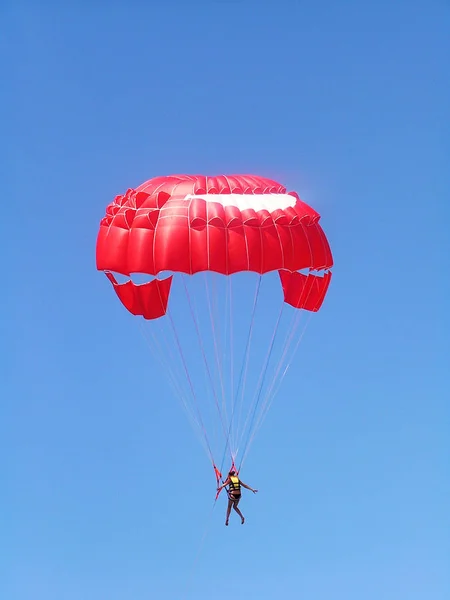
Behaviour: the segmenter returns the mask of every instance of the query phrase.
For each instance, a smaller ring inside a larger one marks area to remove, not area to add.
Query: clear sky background
[[[3,269],[1,303],[0,504],[0,597],[5,600],[239,599],[372,600],[447,600],[450,596],[449,479],[449,207],[450,5],[444,0],[308,2],[299,1],[35,2],[4,0],[1,4],[2,96],[2,210],[0,222]],[[292,370],[252,448],[241,477],[260,492],[245,494],[241,504],[247,520],[243,528],[235,518],[224,528],[225,495],[211,512],[216,488],[212,470],[183,413],[147,349],[135,321],[120,304],[103,275],[95,268],[95,244],[99,221],[113,196],[154,176],[182,172],[206,174],[252,172],[281,181],[319,211],[335,258],[333,281],[322,311],[313,317]]]

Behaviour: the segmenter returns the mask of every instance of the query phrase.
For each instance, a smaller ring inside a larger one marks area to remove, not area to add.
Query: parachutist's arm
[[[217,491],[220,491],[230,483],[230,479],[228,477],[225,482],[224,481],[223,485],[217,488]]]
[[[258,490],[252,488],[241,481],[240,482],[242,487],[243,487],[253,492],[254,493],[256,493]]]

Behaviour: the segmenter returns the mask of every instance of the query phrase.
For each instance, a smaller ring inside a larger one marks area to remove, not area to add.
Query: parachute
[[[308,320],[301,326],[304,317],[320,310],[330,284],[333,259],[328,241],[319,223],[320,215],[292,192],[276,181],[253,175],[225,175],[215,176],[174,175],[154,178],[114,199],[100,223],[96,251],[97,269],[105,273],[120,301],[131,314],[142,318],[143,330],[154,354],[197,432],[219,480],[226,457],[239,470],[291,364]],[[222,459],[219,469],[217,459],[220,455]]]

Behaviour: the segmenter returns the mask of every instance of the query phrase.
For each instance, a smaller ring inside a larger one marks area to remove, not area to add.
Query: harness
[[[229,490],[229,494],[233,496],[237,496],[241,494],[241,487],[239,478],[235,476],[230,476]]]

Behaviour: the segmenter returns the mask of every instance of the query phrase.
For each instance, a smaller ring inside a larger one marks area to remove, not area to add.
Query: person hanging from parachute
[[[252,488],[240,480],[236,472],[233,468],[229,473],[227,478],[223,484],[216,490],[218,495],[223,488],[227,488],[228,498],[228,502],[225,525],[228,526],[231,509],[233,508],[241,518],[241,524],[244,524],[245,519],[238,507],[239,502],[241,498],[241,486],[257,494],[257,490]]]

